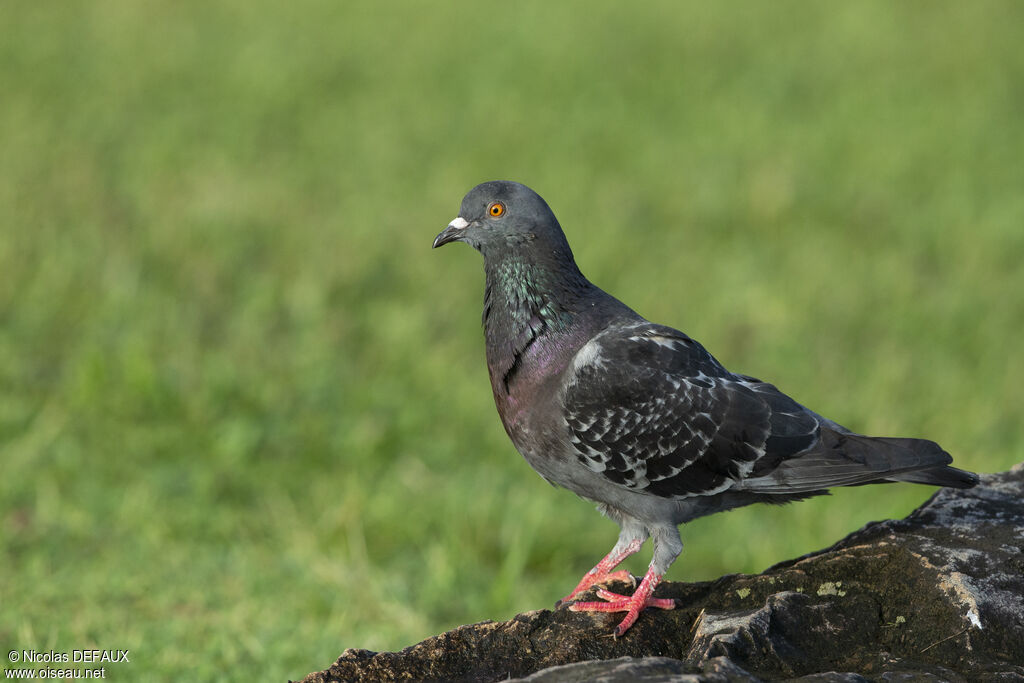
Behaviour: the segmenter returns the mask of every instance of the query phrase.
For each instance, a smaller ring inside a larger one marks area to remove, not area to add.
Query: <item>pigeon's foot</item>
[[[637,584],[636,579],[627,569],[614,572],[594,573],[589,573],[584,576],[574,590],[567,596],[559,600],[556,604],[556,608],[575,599],[575,597],[589,589],[595,585],[606,584],[613,581],[621,581],[629,584],[635,588]]]
[[[672,599],[662,599],[652,597],[653,592],[662,577],[648,570],[640,585],[632,596],[626,596],[604,590],[598,590],[597,595],[606,602],[577,602],[568,607],[572,611],[627,612],[626,616],[613,632],[616,637],[622,636],[636,621],[641,611],[647,607],[654,607],[662,609],[673,609],[677,603]]]
[[[635,587],[637,581],[628,571],[622,570],[615,572],[611,571],[627,557],[638,552],[643,543],[642,539],[636,538],[623,545],[621,539],[614,549],[584,576],[574,590],[567,596],[556,602],[556,609],[562,605],[573,600],[578,595],[595,585],[617,580],[629,583]]]

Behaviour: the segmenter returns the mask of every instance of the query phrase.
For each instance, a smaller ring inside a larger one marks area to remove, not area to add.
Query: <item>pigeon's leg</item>
[[[614,630],[614,636],[621,636],[634,624],[642,610],[647,607],[655,607],[663,609],[671,609],[675,607],[675,601],[671,599],[661,599],[652,597],[654,591],[666,571],[683,549],[676,527],[654,529],[654,555],[648,570],[632,596],[626,596],[603,590],[597,592],[598,596],[607,602],[578,602],[568,608],[573,611],[627,612],[626,616]]]
[[[619,538],[612,551],[584,576],[573,591],[567,596],[556,603],[556,608],[574,599],[576,595],[580,594],[596,584],[600,584],[615,580],[619,580],[636,585],[636,581],[628,571],[622,570],[615,572],[611,571],[625,559],[639,551],[648,536],[647,530],[639,524],[623,523]]]

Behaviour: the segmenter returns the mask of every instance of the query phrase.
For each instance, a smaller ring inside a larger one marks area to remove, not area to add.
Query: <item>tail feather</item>
[[[762,476],[742,482],[741,487],[746,490],[774,494],[788,494],[825,489],[838,486],[853,486],[872,483],[899,481],[963,488],[968,488],[977,483],[977,475],[947,466],[952,462],[952,457],[935,442],[923,439],[884,437],[872,437],[822,428],[819,449],[784,461],[774,470]]]
[[[907,472],[886,479],[886,481],[898,481],[964,489],[974,487],[979,481],[978,474],[948,466],[942,466],[929,469]]]

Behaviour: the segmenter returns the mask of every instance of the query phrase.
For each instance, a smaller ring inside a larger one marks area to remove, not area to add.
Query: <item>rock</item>
[[[658,596],[676,598],[678,606],[672,611],[649,610],[623,638],[612,639],[613,615],[542,610],[521,614],[506,623],[486,622],[464,626],[391,654],[348,649],[329,669],[306,676],[304,683],[413,680],[502,681],[511,679],[541,683],[569,681],[720,682],[789,679],[803,682],[904,681],[1024,681],[1024,464],[1008,472],[983,476],[981,485],[971,490],[942,489],[904,520],[871,523],[828,549],[776,565],[757,576],[729,575],[712,582],[692,584],[666,582],[659,587]]]
[[[699,673],[692,673],[693,667],[679,660],[666,657],[649,657],[639,658],[623,657],[618,659],[585,661],[547,668],[523,678],[515,679],[509,683],[700,683],[711,681],[718,683],[727,683],[751,680],[751,675],[725,658],[710,659]]]

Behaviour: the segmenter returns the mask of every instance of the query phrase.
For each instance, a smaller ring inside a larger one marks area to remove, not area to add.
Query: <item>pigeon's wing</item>
[[[750,377],[730,373],[697,342],[675,330],[652,323],[605,330],[579,351],[567,376],[563,414],[577,458],[584,466],[627,488],[669,498],[708,495],[731,488],[747,478],[764,480],[785,461],[819,446],[822,426],[817,417],[772,386]]]
[[[807,409],[770,384],[725,370],[700,344],[674,329],[647,323],[606,330],[587,343],[576,356],[567,378],[563,415],[576,456],[584,466],[627,488],[669,498],[711,495],[728,489],[778,496],[807,494],[833,487],[884,481],[914,481],[959,486],[972,485],[959,471],[946,467],[952,458],[934,442],[922,439],[869,437],[855,434]]]

